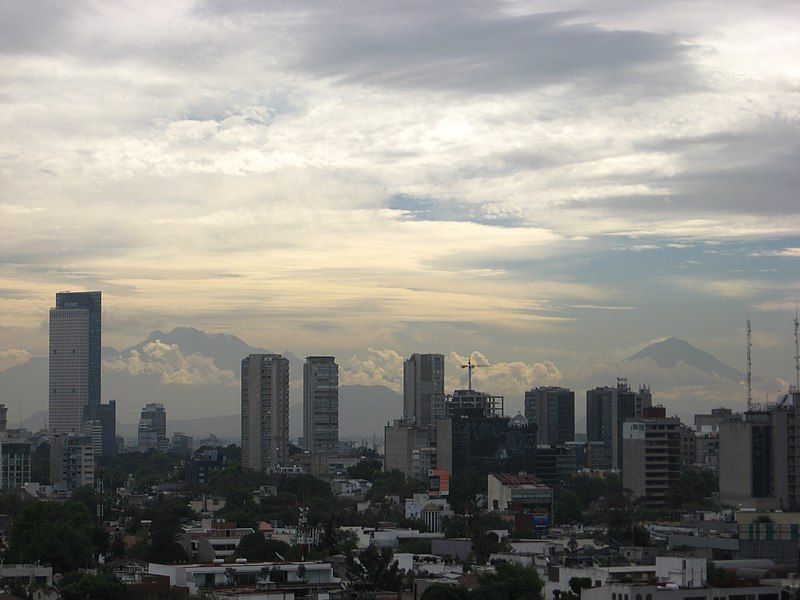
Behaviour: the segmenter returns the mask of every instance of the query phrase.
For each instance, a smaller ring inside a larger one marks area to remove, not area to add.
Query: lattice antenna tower
[[[751,352],[751,345],[752,347],[751,338],[752,334],[751,329],[751,323],[749,317],[749,311],[746,323],[746,374],[747,396],[747,410],[750,411],[752,406],[752,375]]]

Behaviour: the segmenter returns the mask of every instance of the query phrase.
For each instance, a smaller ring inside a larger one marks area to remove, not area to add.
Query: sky
[[[57,290],[102,289],[104,296],[104,343],[120,348],[136,344],[152,330],[186,326],[238,335],[253,345],[305,354],[333,353],[349,366],[349,381],[374,382],[410,352],[443,352],[456,363],[472,351],[498,367],[477,378],[570,385],[612,376],[617,362],[656,339],[677,335],[743,370],[745,320],[749,311],[754,330],[754,372],[789,382],[793,376],[791,324],[800,287],[800,9],[797,2],[430,1],[376,2],[151,2],[129,2],[2,2],[0,17],[0,370],[47,352],[47,313]]]

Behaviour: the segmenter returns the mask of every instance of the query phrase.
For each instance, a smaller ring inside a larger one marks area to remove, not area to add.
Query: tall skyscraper
[[[574,391],[559,387],[537,387],[525,392],[524,404],[525,416],[529,423],[534,423],[538,426],[537,437],[537,443],[551,446],[562,445],[568,442],[574,441],[575,433]]]
[[[151,449],[155,449],[161,451],[166,451],[168,444],[168,440],[166,432],[166,413],[164,405],[160,403],[149,403],[142,409],[138,426],[138,448],[140,452],[145,452]]]
[[[625,420],[636,417],[636,394],[631,392],[626,381],[620,381],[616,387],[600,387],[586,391],[587,423],[587,441],[591,442],[602,441],[606,450],[603,464],[593,464],[593,468],[602,469],[622,469],[623,463],[623,424]]]
[[[420,354],[416,353],[404,361],[404,420],[413,422],[420,426],[426,427],[434,424],[435,416],[434,401],[444,396],[444,356],[440,354]]]
[[[90,291],[88,292],[57,292],[55,309],[82,309],[88,312],[87,342],[88,358],[87,368],[88,386],[88,409],[87,420],[96,418],[95,411],[101,400],[101,342],[102,320],[101,291]]]
[[[88,311],[84,309],[55,308],[50,310],[49,339],[49,414],[50,428],[56,433],[80,433],[89,404],[88,383],[89,376],[88,365]]]
[[[280,355],[274,354],[252,354],[242,360],[241,387],[242,459],[244,465],[255,470],[264,471],[279,465],[285,464],[288,459],[288,449],[289,427],[288,423],[289,405],[289,361]]]
[[[304,420],[303,435],[305,449],[311,452],[328,453],[335,451],[338,441],[339,406],[338,367],[333,356],[308,356],[304,365],[303,382],[303,414]]]

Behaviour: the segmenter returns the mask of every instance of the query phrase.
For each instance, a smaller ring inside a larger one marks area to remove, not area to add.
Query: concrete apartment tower
[[[308,356],[304,365],[303,380],[303,436],[305,449],[310,452],[329,454],[335,452],[338,442],[339,417],[338,412],[339,404],[338,367],[333,356]]]
[[[574,441],[575,435],[575,422],[574,391],[559,387],[537,387],[525,392],[524,404],[525,416],[529,423],[535,423],[537,427],[537,444],[555,446]]]
[[[672,487],[679,481],[681,473],[681,423],[678,418],[658,417],[652,418],[640,417],[626,420],[623,424],[623,486],[632,492],[634,498],[643,498],[646,505],[654,508],[666,506],[668,496]]]
[[[289,426],[289,361],[280,355],[274,354],[252,354],[242,360],[241,383],[242,459],[245,466],[258,471],[265,471],[288,462]]]
[[[434,401],[444,396],[444,356],[440,354],[420,354],[416,353],[404,361],[404,420],[414,423],[418,426],[425,427],[434,425],[435,416]]]

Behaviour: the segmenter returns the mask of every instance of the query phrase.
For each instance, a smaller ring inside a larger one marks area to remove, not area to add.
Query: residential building
[[[339,392],[338,367],[333,356],[308,356],[304,365],[303,376],[303,443],[307,451],[330,454],[336,451],[338,444],[339,418]]]
[[[695,464],[703,468],[717,471],[719,464],[719,433],[718,432],[697,433],[695,443]]]
[[[596,441],[603,441],[606,451],[606,455],[602,461],[604,467],[621,470],[623,461],[622,444],[623,423],[626,419],[636,417],[637,402],[642,410],[643,402],[641,398],[637,400],[637,394],[632,392],[626,378],[618,378],[616,387],[600,387],[587,391],[587,440],[591,442]]]
[[[430,468],[435,467],[437,459],[436,450],[436,433],[433,427],[423,427],[405,420],[395,420],[393,424],[385,425],[384,471],[399,470],[409,477],[419,479],[424,477]]]
[[[406,519],[425,521],[427,531],[435,533],[441,532],[444,519],[453,517],[454,513],[446,497],[433,497],[427,493],[415,493],[412,497],[405,500],[404,513]]]
[[[688,469],[695,464],[697,453],[697,438],[694,430],[688,426],[681,424],[680,429],[681,451],[681,469]]]
[[[189,479],[192,484],[196,486],[208,484],[211,476],[215,471],[222,470],[225,466],[225,457],[220,448],[205,448],[194,453],[192,457],[188,462]]]
[[[170,441],[169,448],[169,453],[187,457],[191,456],[194,448],[194,441],[193,437],[182,432],[174,432]]]
[[[256,562],[216,564],[180,564],[172,565],[148,563],[148,574],[168,576],[170,587],[188,588],[188,592],[193,595],[204,590],[223,595],[228,598],[243,597],[247,594],[256,597],[283,598],[310,597],[312,593],[319,594],[326,592],[340,591],[342,587],[341,579],[335,577],[331,563],[313,561],[305,562],[290,562],[283,561],[274,563]]]
[[[252,354],[242,360],[241,393],[242,442],[242,460],[244,465],[258,471],[266,471],[286,464],[288,457],[289,431],[289,361],[279,354]]]
[[[524,474],[492,473],[487,476],[487,505],[489,511],[504,511],[514,515],[514,525],[516,530],[529,536],[537,536],[546,534],[552,517],[553,503],[553,491],[534,476]]]
[[[215,559],[223,559],[233,556],[243,537],[255,533],[255,529],[248,527],[236,527],[235,523],[223,521],[217,521],[210,519],[204,519],[198,527],[191,527],[186,529],[183,544],[191,559],[206,562],[210,562]]]
[[[164,405],[160,403],[149,403],[142,409],[138,426],[138,446],[139,452],[146,452],[151,449],[162,451],[166,451],[169,443],[166,432],[166,411]]]
[[[634,498],[643,498],[648,506],[656,507],[665,506],[670,488],[679,481],[681,470],[681,421],[677,418],[636,418],[626,421],[623,425],[623,486],[631,491]]]
[[[95,467],[94,448],[91,438],[86,436],[75,436],[67,434],[56,434],[51,438],[50,459],[50,466],[51,482],[54,486],[59,485],[70,492],[82,486],[94,484],[94,471]]]
[[[435,401],[444,395],[444,356],[440,354],[420,354],[416,353],[404,361],[404,412],[403,419],[422,427],[432,426],[436,418]]]
[[[798,506],[798,484],[796,469],[800,463],[800,392],[794,391],[786,395],[777,403],[761,410],[745,412],[741,420],[722,422],[719,426],[719,457],[720,501],[724,504],[760,510],[796,510]]]
[[[731,409],[723,407],[718,407],[712,409],[710,414],[696,414],[694,417],[694,423],[695,429],[699,434],[706,433],[717,433],[721,424],[728,422],[741,420],[741,415],[738,414],[734,415]]]
[[[534,388],[525,392],[524,404],[525,416],[529,423],[535,423],[538,429],[537,434],[537,444],[555,446],[574,441],[575,435],[575,418],[574,391],[559,387],[543,387]]]
[[[24,485],[31,482],[31,446],[29,443],[15,440],[4,439],[0,441],[0,488],[5,491],[18,489]]]

